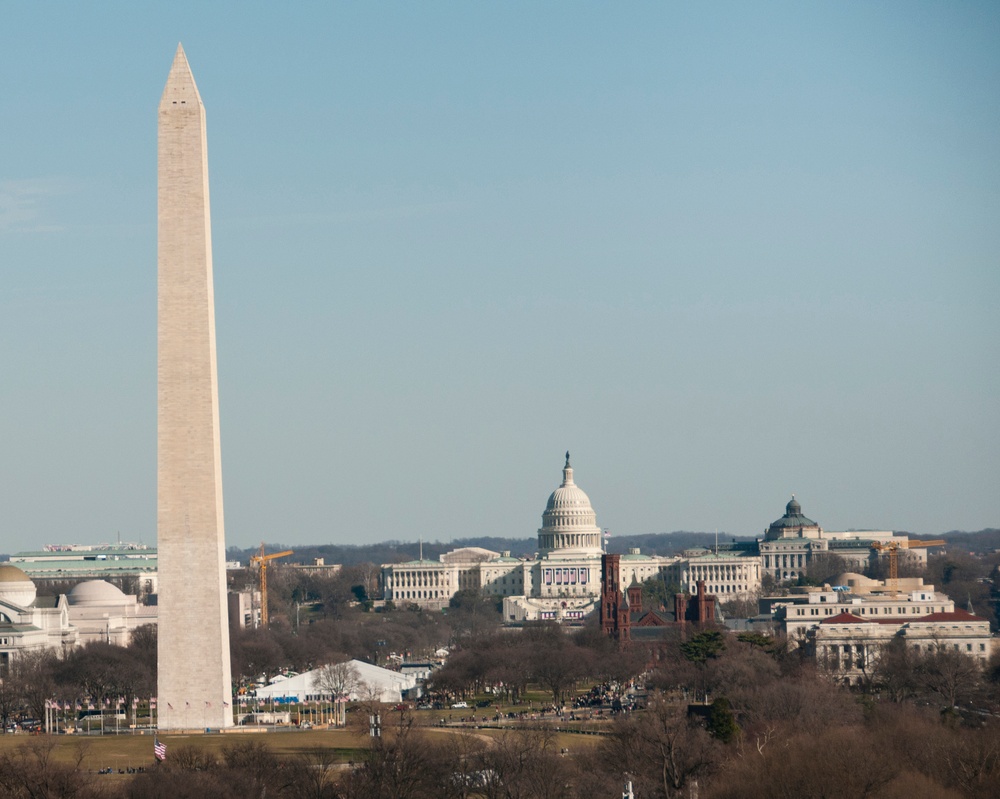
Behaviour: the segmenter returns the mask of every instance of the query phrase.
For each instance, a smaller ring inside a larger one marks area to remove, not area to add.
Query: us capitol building
[[[421,560],[383,565],[382,574],[385,600],[436,609],[447,606],[451,597],[460,590],[472,589],[503,598],[503,615],[506,623],[549,619],[570,621],[583,618],[596,608],[600,599],[600,572],[602,551],[602,533],[588,495],[574,482],[573,468],[567,451],[562,483],[551,493],[542,516],[542,526],[538,531],[538,551],[532,559],[511,558],[509,551],[500,553],[473,547],[454,550],[441,555],[439,561]],[[644,556],[634,549],[621,557],[620,578],[623,585],[644,581],[654,575],[663,574],[679,560],[675,557]]]
[[[576,484],[567,452],[562,482],[550,495],[537,533],[538,549],[532,558],[514,558],[508,553],[472,547],[453,550],[434,559],[382,565],[382,582],[385,600],[432,609],[443,609],[459,590],[476,590],[502,599],[505,624],[539,620],[575,621],[595,610],[600,600],[602,533],[588,495]],[[921,565],[926,564],[926,550],[908,548],[907,536],[889,531],[865,530],[832,533],[805,516],[794,495],[781,518],[771,523],[760,539],[687,550],[679,556],[644,555],[636,548],[620,556],[618,582],[622,589],[656,576],[690,594],[696,593],[699,581],[720,601],[758,598],[765,574],[778,583],[797,580],[817,557],[829,554],[841,557],[850,568],[861,569],[874,557],[872,543],[901,546],[905,555]]]

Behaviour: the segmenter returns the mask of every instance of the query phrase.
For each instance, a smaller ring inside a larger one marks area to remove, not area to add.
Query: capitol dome
[[[111,583],[101,580],[91,580],[77,584],[67,595],[67,600],[69,604],[77,606],[110,605],[118,605],[127,602],[129,598],[118,588]]]
[[[543,525],[538,531],[538,544],[540,553],[550,553],[557,550],[567,550],[577,553],[601,554],[601,531],[596,522],[596,514],[586,493],[574,483],[569,453],[567,451],[562,484],[551,494],[542,517]]]
[[[0,599],[21,607],[28,607],[35,601],[37,590],[34,584],[24,571],[8,563],[2,563],[0,567]]]

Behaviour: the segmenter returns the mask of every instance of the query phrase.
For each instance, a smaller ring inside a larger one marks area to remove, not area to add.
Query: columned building
[[[716,552],[707,551],[697,555],[686,553],[668,572],[685,593],[697,594],[699,583],[704,583],[709,593],[715,595],[720,602],[756,599],[761,583],[761,558],[755,554],[749,554],[745,552],[720,550]]]
[[[991,634],[988,620],[963,610],[959,609],[929,614],[912,619],[896,619],[890,620],[867,618],[846,610],[837,615],[823,620],[809,632],[807,646],[819,665],[844,682],[857,683],[871,676],[889,644],[895,639],[918,656],[940,652],[955,652],[974,659],[984,666],[992,653],[994,640]]]

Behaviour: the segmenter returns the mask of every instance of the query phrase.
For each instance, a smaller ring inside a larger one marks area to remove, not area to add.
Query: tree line
[[[502,730],[489,740],[474,730],[442,732],[419,725],[416,715],[406,711],[387,714],[381,738],[369,739],[361,726],[352,769],[338,770],[336,752],[320,748],[295,756],[278,756],[261,739],[234,741],[217,754],[192,747],[176,747],[161,766],[111,784],[81,770],[79,763],[57,763],[43,741],[0,755],[0,798],[29,796],[126,798],[241,797],[353,799],[566,799],[620,795],[624,782],[630,780],[639,799],[772,799],[847,796],[863,799],[984,799],[995,796],[1000,773],[1000,727],[995,716],[997,681],[995,664],[978,676],[980,694],[973,712],[948,707],[949,697],[931,686],[898,696],[873,686],[850,690],[833,682],[781,642],[758,634],[728,635],[719,630],[705,630],[664,643],[648,676],[645,709],[619,714],[604,725],[597,745],[566,743],[551,726],[537,725]],[[468,640],[463,651],[497,654],[495,639]],[[550,628],[547,635],[577,639]],[[539,638],[536,645],[561,646]]]

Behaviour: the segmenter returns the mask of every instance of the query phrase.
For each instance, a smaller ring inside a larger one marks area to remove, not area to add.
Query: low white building
[[[791,641],[802,641],[809,632],[827,619],[848,613],[863,619],[875,621],[907,621],[936,613],[949,613],[955,610],[953,600],[943,593],[935,591],[934,585],[924,585],[922,578],[902,578],[895,593],[882,582],[854,573],[845,573],[835,578],[834,586],[792,588],[788,596],[763,598],[760,602],[761,613],[772,613],[776,623]]]
[[[370,700],[385,703],[398,703],[417,686],[417,676],[389,670],[358,660],[351,660],[345,664],[356,672],[356,680],[351,681],[348,697],[351,701]],[[274,700],[278,702],[301,702],[327,700],[333,699],[328,691],[322,690],[320,675],[322,668],[313,670],[289,677],[278,676],[265,686],[258,686],[253,693],[258,700]]]
[[[865,618],[848,611],[825,619],[808,633],[809,647],[819,664],[837,677],[849,682],[856,682],[872,675],[885,646],[895,639],[899,639],[916,653],[928,654],[937,651],[953,651],[970,657],[985,665],[992,652],[993,643],[988,620],[960,609],[933,613],[909,620]]]

